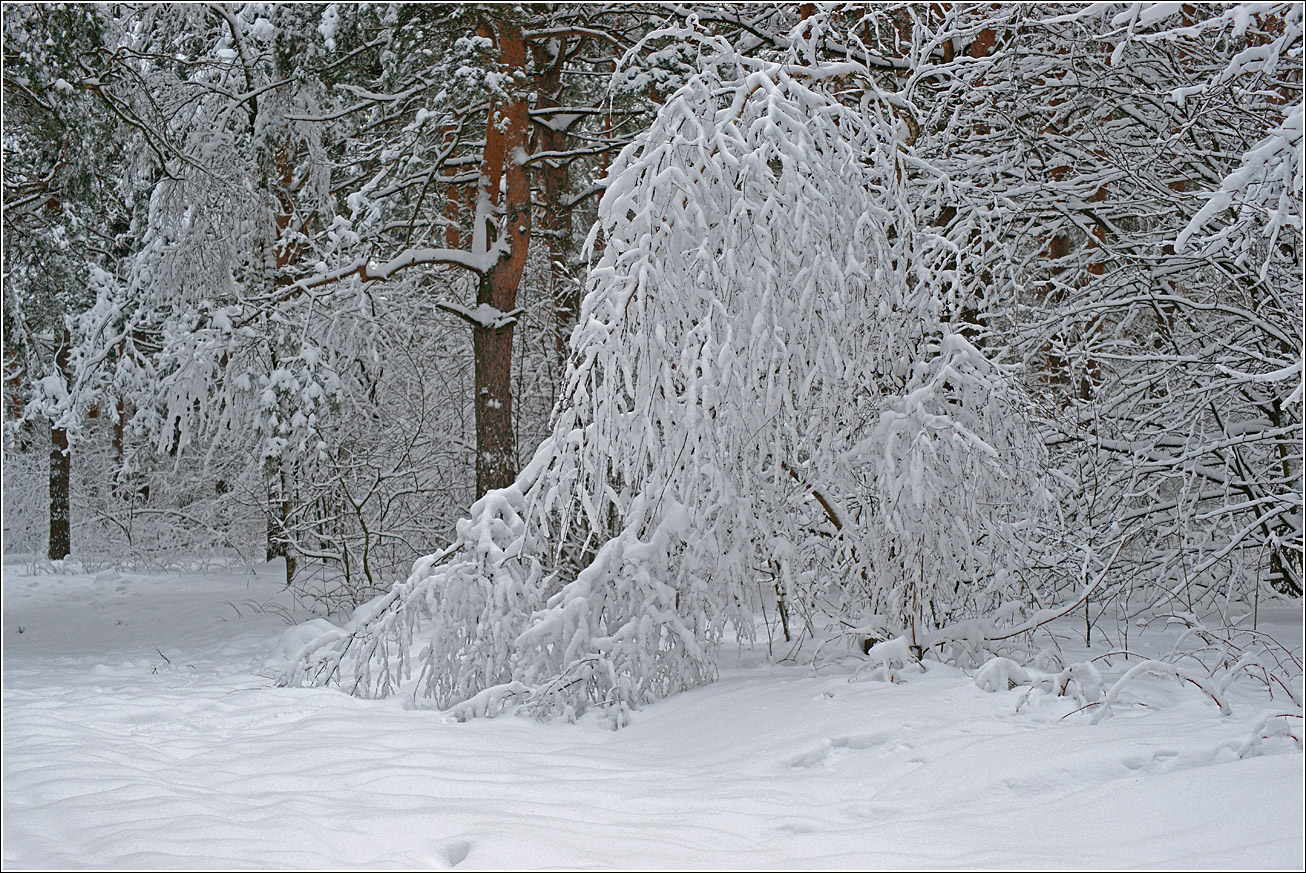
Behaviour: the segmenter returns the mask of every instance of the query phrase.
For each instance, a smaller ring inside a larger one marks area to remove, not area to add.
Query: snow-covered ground
[[[1303,861],[1303,758],[1290,738],[1267,739],[1245,758],[1237,754],[1275,704],[1248,683],[1233,690],[1233,715],[1221,716],[1209,697],[1171,680],[1146,680],[1098,725],[1070,699],[981,690],[964,671],[935,664],[897,684],[851,678],[852,665],[776,665],[752,653],[731,654],[718,683],[645,708],[625,730],[610,732],[593,720],[553,725],[510,717],[459,724],[395,701],[360,701],[333,690],[278,688],[260,672],[286,626],[281,614],[290,602],[271,571],[174,575],[39,573],[9,562],[4,566],[3,661],[3,864],[6,869],[43,867],[514,868],[792,868],[1207,867],[1300,869]],[[1280,606],[1260,614],[1260,626],[1300,646],[1301,611]],[[1110,679],[1128,666],[1119,658],[1098,663]],[[1068,656],[1082,657],[1068,625],[1062,640]],[[1130,648],[1149,645],[1134,633]]]

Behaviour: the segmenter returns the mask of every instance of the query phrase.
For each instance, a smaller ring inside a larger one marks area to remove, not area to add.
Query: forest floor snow
[[[1265,741],[1247,758],[1236,754],[1274,703],[1253,687],[1234,690],[1230,717],[1190,686],[1158,680],[1097,725],[1069,699],[982,691],[965,671],[938,664],[893,684],[856,677],[849,662],[813,667],[771,663],[761,654],[731,649],[718,682],[647,707],[616,733],[589,718],[568,725],[508,717],[459,724],[395,700],[361,701],[334,690],[277,688],[264,674],[292,603],[272,570],[171,574],[53,572],[6,562],[3,610],[3,867],[19,868],[676,868],[1300,868],[1303,860],[1303,757],[1289,738]],[[1262,607],[1261,624],[1300,647],[1301,608]],[[1116,658],[1098,662],[1110,679],[1129,666]],[[1075,644],[1068,625],[1061,644]]]

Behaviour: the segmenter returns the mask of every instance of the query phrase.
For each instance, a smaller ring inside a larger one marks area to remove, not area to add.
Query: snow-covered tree
[[[601,189],[576,182],[632,129],[614,123],[588,73],[603,68],[644,17],[596,8],[276,7],[245,5],[115,7],[110,49],[78,58],[79,82],[138,135],[140,173],[155,173],[130,275],[102,283],[101,299],[86,312],[73,356],[73,394],[128,393],[140,449],[132,469],[143,475],[167,458],[248,459],[265,483],[255,500],[250,475],[210,470],[213,483],[243,482],[243,500],[259,505],[267,520],[267,556],[318,561],[356,549],[323,548],[318,542],[344,535],[329,505],[376,533],[355,510],[391,500],[340,501],[342,476],[362,444],[374,462],[451,490],[418,489],[428,506],[465,505],[460,475],[381,460],[374,449],[381,444],[435,466],[473,462],[480,491],[513,481],[522,444],[534,446],[556,393],[558,341],[575,319],[573,216]],[[471,380],[462,379],[468,358],[449,336],[449,323],[471,326]],[[429,513],[404,512],[413,528],[444,529]],[[548,252],[529,258],[536,220]],[[465,439],[464,402],[475,411],[474,440]],[[470,387],[466,401],[451,403],[446,387]],[[517,394],[530,400],[531,421],[513,409]],[[403,374],[427,374],[425,398]],[[411,453],[428,439],[456,449]],[[528,269],[547,277],[519,293]],[[398,408],[423,411],[393,428]],[[524,319],[531,343],[512,341]],[[390,346],[405,324],[408,346]],[[364,490],[375,494],[387,472]],[[437,328],[410,330],[434,318]]]
[[[714,678],[716,648],[729,625],[748,639],[759,598],[781,597],[814,633],[829,633],[828,622],[907,633],[1008,600],[1037,600],[1016,521],[1037,524],[1046,495],[1038,479],[1039,451],[1022,424],[1020,391],[1011,376],[948,325],[956,306],[958,250],[919,217],[915,203],[950,184],[915,159],[901,101],[857,61],[827,62],[819,53],[823,33],[815,20],[796,31],[783,60],[758,60],[692,28],[673,33],[697,53],[695,70],[644,132],[614,162],[590,243],[602,250],[592,267],[553,434],[514,484],[480,499],[446,551],[420,562],[407,582],[357,612],[345,635],[332,634],[305,649],[292,681],[337,682],[364,695],[391,693],[415,675],[414,696],[465,715],[492,714],[515,702],[541,713],[573,714],[600,703],[618,723],[626,709]]]
[[[91,7],[15,6],[4,15],[4,339],[6,448],[27,449],[32,426],[39,420],[50,432],[47,554],[54,560],[65,558],[71,550],[71,458],[81,416],[100,411],[95,399],[74,397],[70,386],[74,316],[95,301],[94,279],[102,264],[113,270],[131,248],[127,232],[134,190],[130,180],[122,177],[126,147],[110,114],[81,86],[79,60],[101,47],[106,23],[100,10]]]

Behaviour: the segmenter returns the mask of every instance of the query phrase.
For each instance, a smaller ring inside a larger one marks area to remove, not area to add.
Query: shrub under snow
[[[359,610],[344,633],[331,632],[304,646],[289,681],[336,682],[365,697],[404,690],[425,703],[466,715],[491,715],[510,705],[565,717],[602,704],[619,724],[624,710],[715,678],[715,650],[729,624],[747,639],[759,604],[777,601],[805,631],[826,635],[832,627],[912,636],[1010,601],[1037,603],[1023,534],[1045,514],[1039,447],[1029,434],[1013,378],[947,323],[957,309],[957,253],[910,206],[948,186],[914,163],[894,101],[857,64],[806,66],[799,50],[783,64],[739,56],[723,43],[696,36],[714,56],[667,102],[654,125],[615,161],[590,246],[597,252],[572,349],[567,388],[552,433],[514,485],[479,500],[448,550],[419,562],[408,581]]]

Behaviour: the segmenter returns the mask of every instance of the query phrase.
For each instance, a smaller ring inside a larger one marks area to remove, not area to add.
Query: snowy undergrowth
[[[634,711],[627,729],[613,733],[591,715],[574,724],[518,719],[455,721],[436,712],[407,708],[401,698],[365,701],[328,689],[274,688],[267,656],[287,634],[290,602],[273,571],[181,575],[31,573],[10,563],[4,573],[3,863],[6,869],[42,867],[463,867],[763,867],[924,868],[1069,867],[1296,867],[1302,857],[1302,757],[1293,738],[1274,734],[1248,747],[1283,703],[1246,675],[1226,687],[1227,716],[1199,688],[1150,674],[1131,679],[1100,723],[1074,698],[1030,687],[1023,679],[1056,673],[1050,659],[1005,676],[928,662],[881,682],[856,669],[865,659],[822,659],[820,668],[767,662],[761,653],[723,644],[719,681]],[[1162,659],[1193,630],[1172,622],[1131,629],[1128,658],[1107,654],[1123,643],[1094,633],[1094,646],[1084,647],[1081,625],[1066,617],[1039,643],[1064,664],[1092,663],[1108,689],[1145,659]],[[1302,609],[1261,603],[1257,627],[1301,653]]]

